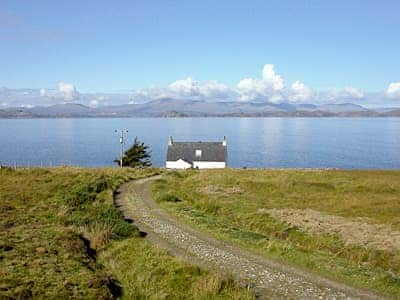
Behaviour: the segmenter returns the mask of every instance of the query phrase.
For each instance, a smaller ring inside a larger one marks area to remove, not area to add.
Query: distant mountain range
[[[279,104],[267,103],[245,102],[211,102],[171,99],[167,98],[140,104],[129,104],[114,106],[104,106],[95,108],[73,103],[58,104],[51,106],[38,106],[30,108],[25,107],[0,109],[0,118],[70,118],[93,117],[400,117],[400,108],[385,108],[369,109],[362,106],[349,103],[341,104],[325,104],[321,105],[307,104],[293,104],[283,103]]]

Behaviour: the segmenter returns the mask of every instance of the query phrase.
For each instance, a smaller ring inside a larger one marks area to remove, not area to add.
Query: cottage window
[[[202,150],[198,149],[195,151],[196,158],[197,157],[201,157],[202,155]]]

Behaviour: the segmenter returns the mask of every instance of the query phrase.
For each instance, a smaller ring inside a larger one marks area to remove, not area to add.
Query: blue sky
[[[72,90],[83,93],[100,92],[121,92],[159,88],[167,87],[173,82],[190,78],[197,82],[217,81],[235,89],[244,78],[260,79],[264,65],[274,65],[273,76],[281,76],[285,86],[291,87],[297,81],[316,93],[334,89],[339,95],[343,89],[352,88],[362,93],[385,93],[391,83],[400,83],[400,1],[313,1],[259,1],[191,0],[161,1],[45,1],[1,0],[0,5],[0,86],[11,88],[60,89],[60,82],[71,84]],[[400,86],[394,85],[389,104],[400,98]],[[250,82],[250,88],[256,86],[258,82]]]

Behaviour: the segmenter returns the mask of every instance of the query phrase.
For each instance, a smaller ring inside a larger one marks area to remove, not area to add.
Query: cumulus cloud
[[[98,107],[99,103],[99,101],[97,100],[91,100],[89,104],[89,106],[94,107]]]
[[[188,78],[180,80],[178,80],[174,82],[169,85],[169,88],[171,92],[184,97],[197,96],[199,95],[199,83],[191,78],[189,76]]]
[[[332,103],[343,102],[348,102],[357,101],[365,99],[365,93],[356,88],[352,87],[347,87],[343,89],[330,89],[326,91],[320,92],[317,100],[319,100],[322,102],[328,102]]]
[[[169,95],[166,93],[167,89],[160,88],[154,87],[150,87],[146,89],[136,90],[134,91],[131,98],[131,103],[138,103],[147,101],[151,100],[155,100],[163,98],[167,98]]]
[[[214,80],[215,81],[210,81],[205,83],[204,85],[200,86],[200,94],[206,98],[207,99],[224,99],[229,98],[231,94],[232,94],[230,89],[225,85],[219,82]]]
[[[71,101],[75,100],[79,98],[79,93],[76,89],[74,85],[70,83],[60,82],[59,81],[58,88],[59,92],[62,94],[65,101]]]
[[[210,81],[203,83],[203,84],[189,77],[188,78],[179,80],[173,82],[166,88],[162,88],[152,87],[145,89],[134,91],[131,103],[137,103],[142,101],[166,98],[194,100],[209,101],[218,101],[229,98],[233,91],[225,85],[217,81]]]
[[[310,88],[300,81],[296,81],[292,84],[291,88],[290,95],[288,98],[293,102],[305,102],[310,101],[312,96],[312,92]]]
[[[281,90],[284,88],[284,84],[283,80],[280,75],[275,74],[274,65],[270,64],[265,64],[267,65],[264,65],[262,73],[263,77],[263,82],[271,86],[275,90]]]
[[[352,87],[346,87],[344,90],[344,96],[347,98],[356,99],[360,99],[364,98],[364,93],[356,88]]]
[[[47,95],[47,91],[46,90],[42,88],[41,90],[40,88],[40,92],[39,92],[41,97],[46,97]]]
[[[290,85],[286,86],[284,80],[281,75],[276,72],[274,64],[264,64],[259,78],[245,78],[239,81],[235,87],[229,87],[222,83],[215,80],[204,82],[200,82],[190,77],[174,81],[164,88],[156,87],[151,87],[133,91],[128,100],[129,103],[141,103],[159,99],[168,98],[186,100],[215,101],[250,101],[280,103],[284,102],[293,103],[312,103],[348,101],[360,99],[364,98],[364,93],[353,87],[348,87],[344,89],[333,89],[328,91],[316,92],[300,80],[295,81]],[[59,84],[59,93],[61,93],[65,101],[72,101],[78,98],[79,94],[73,84],[61,82]],[[101,99],[93,98],[88,101],[89,106],[96,106],[103,105],[106,103]]]
[[[249,77],[239,80],[236,85],[230,87],[216,80],[200,82],[191,77],[176,80],[165,87],[151,87],[132,91],[132,93],[116,93],[112,94],[98,93],[80,93],[72,83],[60,82],[57,88],[37,89],[14,89],[0,88],[0,106],[43,105],[51,105],[56,103],[77,101],[80,103],[93,107],[131,103],[140,103],[167,98],[184,100],[215,101],[247,101],[277,103],[312,103],[316,104],[353,102],[361,100],[363,104],[384,105],[383,101],[395,103],[396,100],[400,100],[400,82],[391,82],[385,91],[365,93],[360,89],[350,86],[339,89],[314,90],[301,80],[286,83],[282,76],[276,71],[274,64],[265,64],[262,69],[259,76],[254,78]]]
[[[386,93],[387,98],[392,99],[400,99],[400,82],[392,82],[394,83],[390,83],[387,89],[385,95]]]
[[[281,76],[275,73],[274,65],[270,64],[266,64],[263,68],[262,73],[262,79],[245,78],[240,81],[237,86],[237,91],[240,96],[238,100],[245,101],[249,101],[256,100],[276,102],[277,99],[281,99],[284,98],[280,94],[284,87],[284,82]]]

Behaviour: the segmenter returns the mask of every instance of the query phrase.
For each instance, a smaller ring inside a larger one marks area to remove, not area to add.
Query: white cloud
[[[300,80],[295,81],[291,85],[286,87],[282,76],[276,73],[273,64],[265,64],[261,73],[261,78],[245,78],[239,81],[236,88],[231,88],[217,81],[210,81],[203,83],[197,81],[190,77],[178,80],[172,83],[166,88],[159,88],[153,87],[146,89],[135,91],[132,100],[135,103],[158,99],[167,98],[190,100],[217,101],[225,101],[229,100],[236,101],[252,101],[278,103],[286,102],[293,103],[325,103],[339,103],[345,101],[359,100],[364,98],[364,93],[353,87],[347,87],[343,89],[333,89],[326,91],[317,92],[313,90]]]
[[[271,95],[268,100],[269,102],[274,103],[280,103],[284,101],[284,99],[283,95],[279,94],[273,94],[275,95]]]
[[[225,85],[216,81],[209,81],[203,84],[202,84],[189,77],[188,78],[176,81],[170,84],[168,91],[163,90],[163,94],[167,94],[171,97],[176,98],[185,98],[203,100],[223,99],[228,98],[231,92],[229,88]]]
[[[347,87],[344,89],[344,93],[347,97],[348,98],[356,99],[360,99],[364,98],[364,93],[356,88],[352,87]]]
[[[276,74],[274,69],[274,65],[270,64],[266,64],[263,68],[262,73],[262,79],[245,78],[240,81],[237,86],[237,91],[240,95],[239,100],[244,101],[260,100],[265,101],[276,101],[276,99],[281,99],[282,95],[279,96],[280,92],[284,90],[284,82],[281,76]]]
[[[27,108],[31,108],[35,106],[32,104],[21,104],[20,107]]]
[[[60,82],[59,81],[58,88],[59,92],[61,92],[65,101],[72,101],[79,98],[79,94],[74,85],[70,83]]]
[[[392,82],[394,83],[390,83],[388,89],[387,87],[386,94],[387,98],[392,99],[400,99],[400,82]]]
[[[217,101],[223,99],[227,99],[232,93],[231,89],[225,85],[216,81],[209,81],[203,84],[189,77],[188,78],[175,81],[166,88],[162,88],[152,87],[145,89],[134,91],[131,102],[134,103],[142,102],[148,100],[152,100],[165,98],[182,99],[190,100]]]
[[[365,94],[361,91],[356,88],[352,87],[347,87],[343,89],[332,89],[325,91],[321,92],[319,95],[319,99],[323,102],[329,102],[333,103],[342,102],[348,102],[357,101],[365,98]]]
[[[215,101],[250,101],[280,103],[284,102],[291,103],[313,103],[317,104],[354,102],[360,100],[366,105],[384,105],[384,101],[395,104],[395,100],[400,100],[400,82],[393,82],[384,90],[372,93],[365,93],[361,90],[351,86],[339,89],[314,90],[302,81],[286,82],[281,75],[276,72],[273,64],[265,64],[262,69],[259,76],[255,78],[248,77],[238,81],[237,85],[230,87],[216,80],[200,82],[191,77],[177,80],[165,87],[157,87],[153,86],[128,93],[115,93],[111,94],[99,93],[80,93],[73,84],[60,81],[57,88],[37,89],[16,89],[0,88],[0,107],[4,107],[28,105],[51,105],[57,103],[73,101],[79,99],[79,103],[95,107],[107,105],[114,105],[130,103],[139,103],[166,98],[186,100]]]
[[[289,98],[290,102],[305,102],[310,101],[312,96],[312,92],[310,88],[300,81],[296,81],[292,84]]]
[[[284,88],[284,84],[283,80],[280,75],[275,74],[274,65],[270,64],[265,64],[267,65],[264,65],[262,74],[263,76],[263,82],[271,86],[275,90],[281,90]]]
[[[99,105],[99,101],[97,100],[91,100],[89,104],[89,106],[93,107],[97,107]]]
[[[196,96],[200,95],[199,94],[199,83],[191,78],[189,76],[188,78],[180,80],[178,80],[174,82],[169,85],[169,90],[177,95],[185,97]]]
[[[228,98],[231,94],[231,90],[225,85],[216,81],[210,81],[203,84],[205,85],[200,86],[200,94],[206,98],[211,100],[214,99],[224,99]]]

